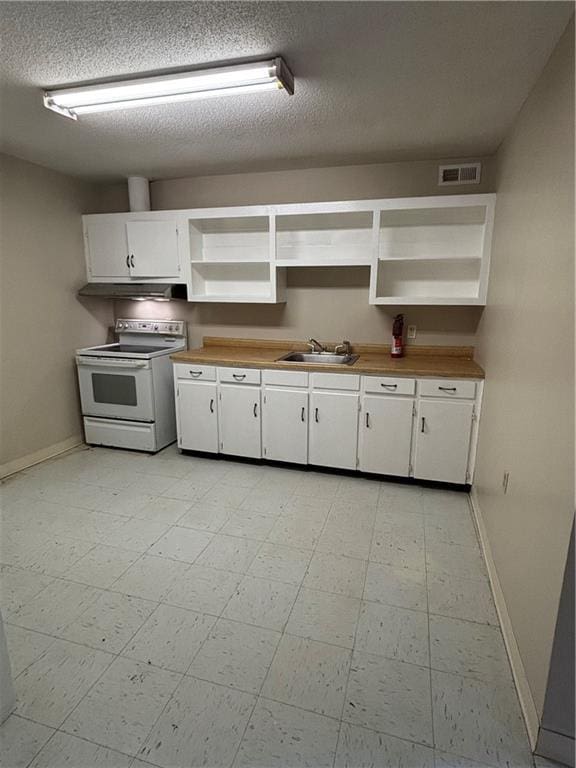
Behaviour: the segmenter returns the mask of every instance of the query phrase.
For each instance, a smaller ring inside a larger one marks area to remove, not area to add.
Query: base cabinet
[[[366,472],[408,477],[410,473],[410,464],[412,429],[414,404],[412,399],[386,396],[365,396],[363,398],[359,426],[359,469]]]
[[[208,383],[185,380],[178,380],[176,394],[176,402],[178,433],[178,446],[183,449],[215,453],[219,451],[218,439],[217,388],[215,383]]]
[[[227,454],[255,458],[261,458],[262,454],[261,428],[261,393],[259,387],[236,384],[220,384],[219,391],[220,452]]]
[[[467,483],[467,472],[474,412],[474,402],[421,400],[418,405],[417,426],[415,435],[414,476],[421,479],[462,484]]]
[[[357,448],[359,395],[355,393],[312,391],[310,398],[309,441],[309,463],[316,465],[338,468],[357,469]]]
[[[264,457],[271,460],[306,464],[308,460],[308,391],[266,387],[264,392],[262,422],[263,446]]]

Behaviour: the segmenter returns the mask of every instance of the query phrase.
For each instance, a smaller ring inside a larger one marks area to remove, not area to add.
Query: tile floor
[[[17,475],[1,485],[1,601],[18,696],[17,710],[0,729],[4,768],[183,768],[232,766],[236,768],[364,768],[530,768],[533,764],[466,495],[317,472],[182,456],[172,446],[154,457],[104,449],[81,450]]]

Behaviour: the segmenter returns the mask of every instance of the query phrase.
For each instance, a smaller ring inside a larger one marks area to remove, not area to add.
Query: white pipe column
[[[128,177],[128,191],[130,211],[133,212],[150,211],[150,196],[149,183],[147,178],[138,176]]]

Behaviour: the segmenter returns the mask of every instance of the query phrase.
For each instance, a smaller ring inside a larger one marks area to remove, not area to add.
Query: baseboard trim
[[[550,731],[545,728],[541,728],[539,734],[536,754],[570,767],[574,768],[575,743],[573,738],[556,732]]]
[[[475,488],[473,488],[469,496],[483,554],[506,648],[510,663],[515,684],[532,750],[536,747],[540,725],[538,713],[532,696],[527,677],[515,636],[496,568],[486,528]]]
[[[11,475],[54,457],[60,455],[76,448],[84,444],[83,435],[77,434],[63,441],[53,444],[50,446],[7,463],[0,465],[0,479],[3,479]]]

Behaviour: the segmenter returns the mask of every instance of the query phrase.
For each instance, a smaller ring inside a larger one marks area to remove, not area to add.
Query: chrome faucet
[[[335,346],[334,351],[335,354],[340,354],[341,352],[348,356],[352,354],[352,350],[351,343],[345,339],[342,343]]]
[[[310,348],[312,352],[317,352],[321,353],[326,351],[326,348],[316,340],[312,338],[311,337],[307,343]]]

